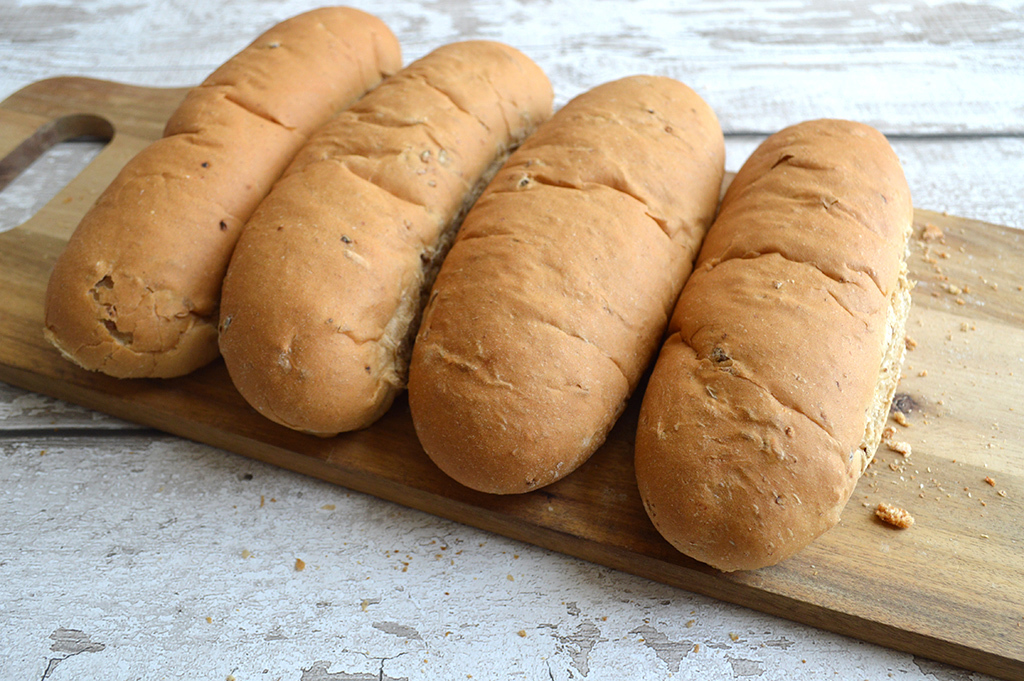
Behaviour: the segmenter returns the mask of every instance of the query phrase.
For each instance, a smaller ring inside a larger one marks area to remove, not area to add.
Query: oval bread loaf
[[[434,285],[414,348],[408,394],[416,431],[425,450],[440,468],[465,486],[491,493],[521,493],[549,484],[573,471],[601,445],[660,345],[672,309],[714,215],[723,178],[724,144],[718,121],[709,106],[686,85],[665,77],[635,76],[602,85],[571,100],[513,154],[471,210]]]
[[[422,300],[466,210],[509,151],[551,113],[553,94],[548,78],[529,58],[509,46],[489,41],[469,41],[443,46],[402,70],[318,132],[302,150],[246,226],[224,282],[220,346],[233,382],[248,402],[267,417],[294,429],[325,436],[366,426],[381,416],[405,384],[410,346],[422,306]]]
[[[865,125],[836,119],[802,123],[773,134],[750,156],[729,187],[691,277],[684,288],[643,399],[636,442],[635,459],[638,484],[647,512],[662,535],[683,553],[725,571],[752,569],[781,562],[836,524],[859,476],[874,455],[899,377],[905,347],[904,327],[911,300],[905,261],[913,214],[909,190],[897,157],[882,134]]]
[[[45,335],[66,357],[85,368],[118,377],[167,377],[184,375],[217,357],[216,333],[221,282],[242,226],[310,134],[338,111],[402,66],[398,42],[381,20],[355,9],[337,7],[312,10],[274,26],[192,89],[168,121],[164,136],[132,158],[81,221],[53,268],[45,300]]]

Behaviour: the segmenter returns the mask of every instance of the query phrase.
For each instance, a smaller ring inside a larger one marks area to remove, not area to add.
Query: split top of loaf
[[[636,474],[645,505],[656,527],[680,551],[724,570],[749,569],[776,563],[795,553],[833,525],[877,447],[899,375],[904,351],[904,328],[910,302],[905,260],[912,219],[910,194],[898,160],[885,138],[869,126],[846,121],[818,120],[793,126],[771,136],[751,156],[729,186],[691,277],[681,295],[643,401],[636,443]]]

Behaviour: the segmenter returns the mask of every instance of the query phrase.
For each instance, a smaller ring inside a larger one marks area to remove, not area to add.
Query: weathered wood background
[[[6,386],[0,389],[0,678],[92,678],[429,679],[709,678],[977,680],[980,675],[792,624],[488,534]],[[886,131],[903,160],[917,206],[1024,228],[1024,5],[1018,2],[711,1],[391,1],[350,3],[381,16],[399,36],[409,61],[446,42],[469,38],[501,39],[525,51],[549,73],[559,104],[591,85],[642,71],[673,76],[693,86],[714,107],[728,136],[728,166],[734,171],[763,136],[789,123],[827,115],[859,119]],[[34,81],[57,75],[82,75],[136,84],[176,86],[193,84],[274,22],[319,3],[269,0],[129,2],[118,0],[0,2],[0,99]],[[0,194],[0,229],[18,224],[38,209],[99,146],[74,142],[51,152]]]

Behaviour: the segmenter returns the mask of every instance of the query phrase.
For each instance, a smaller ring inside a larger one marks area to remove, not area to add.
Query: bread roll
[[[834,119],[801,123],[772,135],[755,151],[733,180],[672,318],[669,337],[661,351],[643,399],[635,449],[637,483],[648,513],[660,533],[683,553],[725,571],[753,569],[783,561],[837,523],[856,482],[876,451],[898,379],[904,352],[904,327],[911,301],[905,261],[913,213],[908,187],[896,155],[880,133],[866,125]]]
[[[310,134],[330,117],[401,66],[399,43],[381,20],[357,10],[337,7],[310,11],[276,25],[232,58],[191,91],[166,124],[165,136],[144,149],[127,164],[84,217],[54,266],[45,299],[45,335],[67,358],[85,368],[118,377],[170,377],[188,373],[217,357],[218,298],[224,273],[243,224]]]
[[[575,98],[534,134],[510,158],[471,211],[435,282],[414,349],[410,372],[409,399],[416,431],[426,452],[447,474],[468,487],[491,493],[521,493],[544,486],[572,472],[601,445],[658,348],[673,307],[715,211],[723,175],[724,143],[717,119],[705,102],[687,86],[665,77],[636,76],[605,84]]]
[[[443,46],[402,70],[322,129],[299,154],[245,228],[224,283],[220,347],[232,379],[244,398],[266,417],[294,429],[325,436],[367,426],[382,415],[406,381],[409,350],[425,293],[464,213],[511,148],[550,115],[553,96],[550,83],[541,70],[521,52],[496,42],[470,41]]]

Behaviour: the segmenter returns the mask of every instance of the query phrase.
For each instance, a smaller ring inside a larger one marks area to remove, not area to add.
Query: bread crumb
[[[914,518],[905,510],[899,507],[889,504],[883,503],[879,503],[875,511],[875,515],[884,522],[894,527],[902,529],[906,529],[910,527],[914,524]]]
[[[916,348],[918,344],[912,337],[906,336],[905,339],[905,345],[907,350],[912,350]]]
[[[911,445],[907,442],[890,439],[885,439],[884,443],[889,450],[896,452],[905,457],[910,457],[912,450]]]
[[[299,572],[305,570],[305,563],[301,558],[296,558],[294,567],[295,571]]]
[[[962,306],[966,305],[966,301],[964,299],[960,298],[956,298],[955,301],[956,304]]]
[[[903,412],[899,411],[894,411],[892,415],[893,420],[901,426],[905,427],[909,427],[910,423],[906,416]]]
[[[922,370],[918,372],[918,376],[921,377],[926,377],[929,375],[928,374],[927,370]]]
[[[920,240],[927,242],[938,240],[944,237],[944,233],[940,227],[932,223],[926,223],[920,236]]]
[[[964,292],[961,288],[953,284],[947,283],[942,285],[943,290],[952,295],[959,295]]]
[[[526,631],[521,629],[517,632],[518,634],[518,636],[525,638],[527,635]]]
[[[994,487],[996,484],[995,480],[991,477],[989,476],[985,476],[984,481],[989,485]]]

